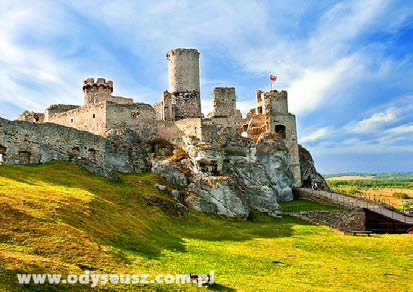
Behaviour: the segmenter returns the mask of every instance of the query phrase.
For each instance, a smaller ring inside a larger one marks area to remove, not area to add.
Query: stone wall
[[[175,104],[174,113],[174,120],[177,120],[191,118],[202,118],[201,106],[201,102],[200,95],[199,91],[192,91],[190,92],[177,92],[173,93],[174,97]]]
[[[139,135],[145,140],[150,140],[155,138],[157,129],[156,124],[156,113],[152,106],[148,104],[143,103],[123,104],[119,104],[112,102],[106,102],[106,130],[112,129],[123,128],[128,128],[134,131]]]
[[[288,103],[287,92],[283,90],[279,91],[275,90],[271,90],[271,91],[264,92],[263,95],[262,101],[264,102],[265,106],[266,107],[270,107],[272,112],[282,113],[287,114],[288,112]],[[265,111],[265,107],[263,110]]]
[[[20,115],[18,115],[17,120],[22,121],[24,121],[34,123],[43,123],[45,118],[45,117],[44,113],[36,113],[32,111],[25,111]]]
[[[107,105],[106,101],[101,102],[93,104],[89,104],[81,107],[77,107],[73,109],[67,111],[51,114],[52,113],[46,114],[47,117],[45,121],[48,122],[57,124],[78,129],[83,131],[87,131],[94,134],[99,135],[104,135],[107,129],[107,119],[106,115]]]
[[[54,124],[47,123],[43,124],[35,124],[17,121],[12,122],[4,119],[0,119],[0,146],[6,148],[3,158],[5,164],[24,164],[46,162],[53,160],[67,160],[71,157],[79,156],[88,158],[103,164],[104,158],[104,151],[106,142],[104,138],[90,133]]]
[[[109,101],[119,104],[132,104],[134,103],[134,99],[132,98],[128,98],[120,96],[113,96],[113,95],[109,97],[108,100]]]
[[[175,145],[180,146],[182,145],[182,141],[183,131],[176,126],[175,122],[171,121],[157,121],[156,124],[158,137],[166,140]]]
[[[133,131],[127,130],[111,133],[108,138],[72,128],[50,123],[40,124],[33,124],[28,122],[12,121],[0,118],[0,152],[3,164],[28,164],[48,162],[52,160],[56,160],[67,161],[74,158],[79,159],[81,158],[87,161],[89,166],[94,163],[101,168],[125,172],[137,172],[146,171],[150,168],[147,159],[147,145],[141,141],[140,137]]]
[[[213,109],[212,110],[212,117],[221,118],[230,118],[234,120],[236,119],[236,102],[235,87],[217,87],[213,89],[212,98]]]
[[[288,113],[286,114],[279,114],[271,113],[269,116],[270,131],[274,131],[285,140],[285,144],[290,154],[290,165],[296,182],[296,186],[301,186],[301,176],[299,156],[299,152],[297,140],[296,120],[294,115]]]
[[[187,136],[190,137],[195,137],[200,140],[202,139],[202,120],[199,118],[190,118],[192,119],[188,119],[180,120],[175,122],[176,126]]]
[[[301,199],[314,201],[322,204],[326,204],[339,207],[347,207],[347,203],[346,205],[345,202],[340,202],[333,199],[329,199],[328,196],[322,195],[319,194],[319,191],[312,191],[311,189],[299,188],[294,188],[294,196]]]
[[[331,228],[340,230],[345,232],[354,231],[364,231],[366,227],[366,217],[365,212],[361,209],[356,210],[343,210],[325,211],[311,212],[293,215],[309,222],[313,224],[322,225],[326,225]]]
[[[163,106],[162,108],[163,103],[161,102],[158,102],[154,103],[153,107],[156,113],[156,120],[158,121],[163,120],[163,115],[162,110],[163,112]]]
[[[50,105],[45,111],[45,122],[47,122],[48,121],[50,116],[55,115],[53,114],[61,113],[78,108],[81,106],[75,105],[68,105],[60,104],[56,104],[54,105]]]

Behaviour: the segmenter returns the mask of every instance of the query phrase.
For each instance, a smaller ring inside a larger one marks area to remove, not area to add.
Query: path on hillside
[[[298,188],[298,192],[330,201],[334,203],[345,207],[352,208],[358,207],[367,209],[371,211],[402,223],[413,224],[413,217],[408,216],[396,211],[389,209],[392,207],[379,202],[365,198],[359,198],[345,195],[333,192],[323,191],[314,191],[310,189]]]

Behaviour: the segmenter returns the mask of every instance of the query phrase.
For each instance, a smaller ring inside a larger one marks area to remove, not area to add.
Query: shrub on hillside
[[[392,194],[393,199],[394,198],[403,199],[407,199],[411,198],[407,195],[409,194],[404,193],[396,192]]]

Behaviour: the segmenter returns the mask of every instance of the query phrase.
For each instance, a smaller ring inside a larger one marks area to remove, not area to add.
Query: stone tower
[[[283,90],[270,90],[272,91],[261,92],[263,112],[266,117],[266,127],[267,132],[275,132],[280,138],[284,140],[285,144],[289,151],[290,155],[290,165],[295,181],[295,186],[301,186],[301,176],[299,158],[297,138],[296,120],[295,115],[288,112],[288,102],[287,91]]]
[[[199,71],[199,52],[195,49],[190,49],[176,48],[178,49],[169,50],[166,55],[168,62],[168,72],[169,90],[163,92],[162,100],[163,104],[163,120],[177,120],[189,118],[201,118],[200,84]]]
[[[84,80],[82,84],[82,88],[84,95],[84,105],[92,104],[100,102],[107,100],[111,100],[111,95],[113,91],[113,81],[102,78],[96,78],[96,82],[94,78],[89,78]]]
[[[212,117],[222,118],[221,117],[236,119],[236,96],[234,87],[217,87],[213,89],[212,96],[213,96],[212,103],[213,101]]]

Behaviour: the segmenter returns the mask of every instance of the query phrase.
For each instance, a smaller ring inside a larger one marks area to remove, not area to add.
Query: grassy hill
[[[41,273],[82,274],[85,268],[103,273],[148,273],[152,278],[158,273],[207,273],[214,269],[216,284],[206,288],[197,288],[193,285],[151,285],[99,286],[95,290],[176,291],[196,291],[206,289],[216,291],[406,291],[412,290],[411,272],[413,268],[413,236],[388,235],[370,238],[339,235],[324,227],[309,225],[302,221],[289,217],[276,219],[254,212],[249,221],[230,219],[189,211],[184,211],[170,199],[168,193],[160,191],[153,185],[158,182],[165,184],[160,178],[152,174],[138,174],[121,175],[122,182],[117,183],[92,175],[72,164],[56,162],[46,165],[24,166],[0,166],[0,291],[33,291],[92,290],[88,285],[17,285],[16,273]]]

